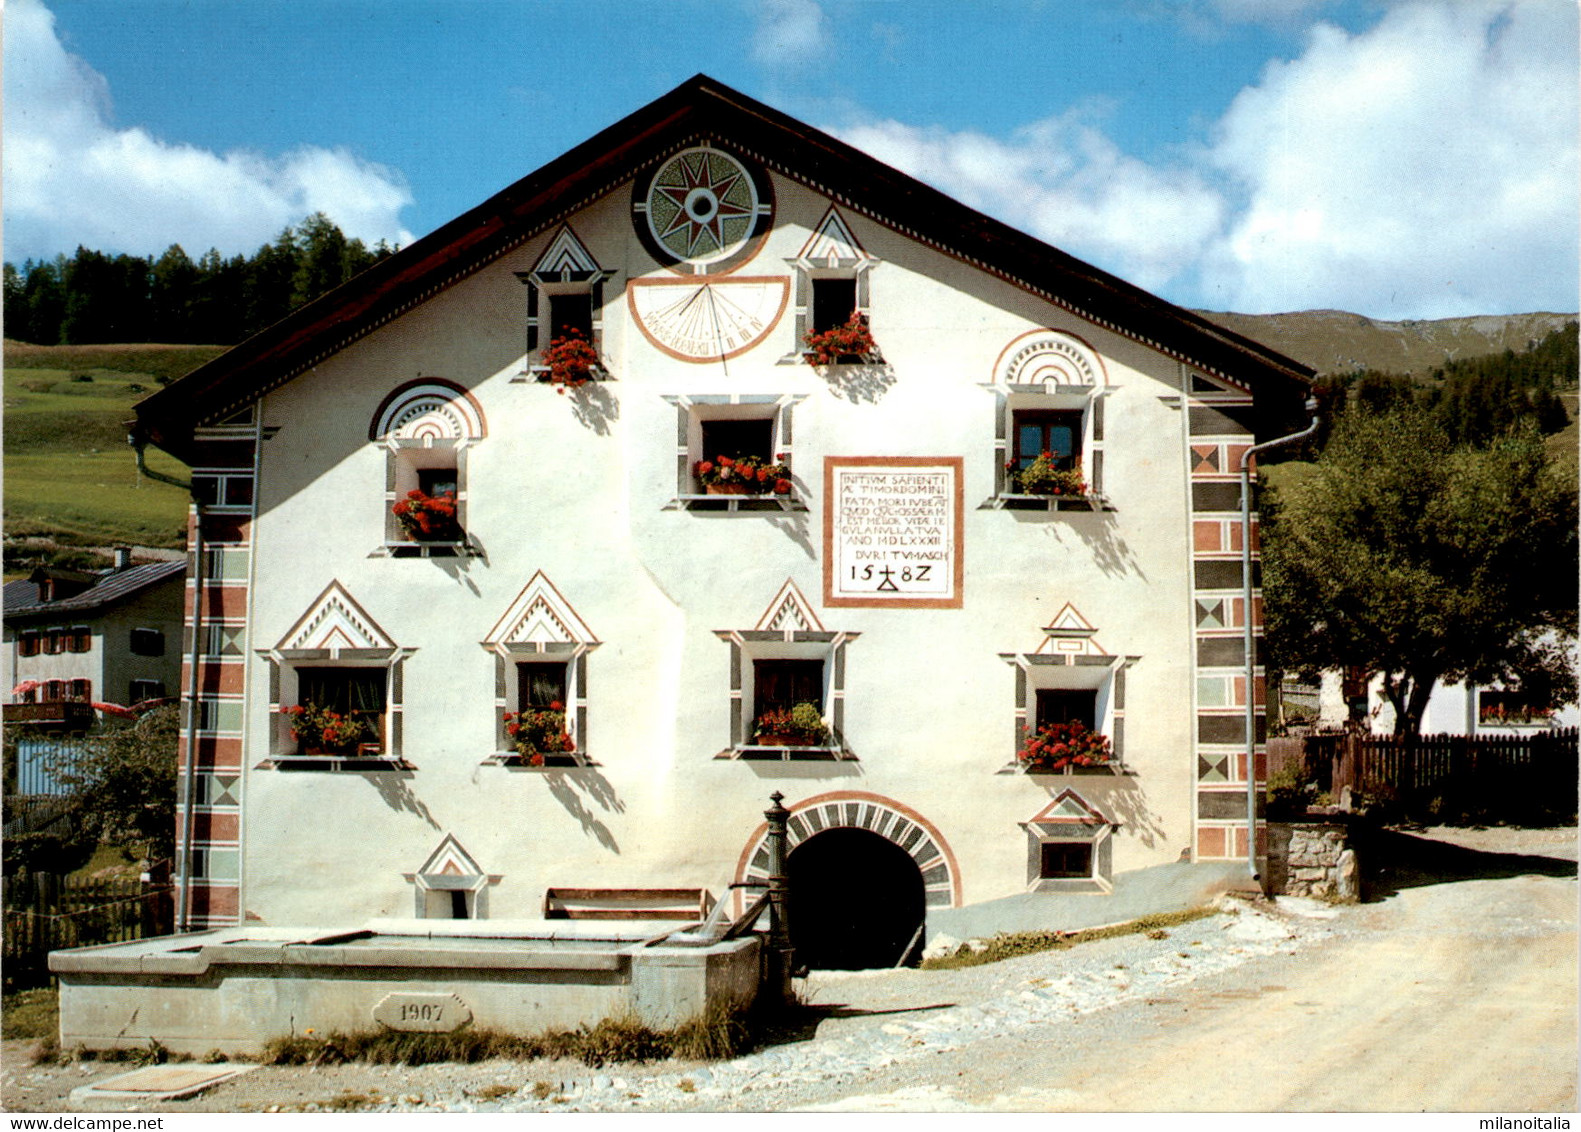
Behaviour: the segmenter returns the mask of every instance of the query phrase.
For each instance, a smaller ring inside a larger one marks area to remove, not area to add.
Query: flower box
[[[1026,469],[1018,469],[1013,462],[1006,465],[1007,481],[1013,493],[1024,494],[1075,497],[1086,496],[1087,486],[1079,469],[1063,469],[1055,468],[1052,453],[1042,452]]]
[[[758,717],[754,724],[753,744],[759,746],[806,747],[825,745],[829,736],[829,730],[817,705],[804,701],[788,709],[771,709]]]
[[[574,755],[576,751],[575,741],[567,729],[565,708],[558,700],[541,709],[528,708],[516,713],[503,713],[506,734],[525,765],[535,767],[545,766],[549,757],[562,756],[554,760],[558,763],[566,761],[563,756]]]
[[[858,312],[853,312],[847,322],[842,326],[822,331],[809,331],[803,336],[806,348],[804,359],[811,365],[854,364],[868,362],[877,357],[878,351],[865,317]]]
[[[291,733],[302,754],[329,757],[363,757],[366,753],[377,757],[383,754],[381,738],[382,716],[357,711],[339,712],[310,702],[286,708],[284,712],[290,723]]]
[[[1088,729],[1078,720],[1047,725],[1034,733],[1029,733],[1017,757],[1018,763],[1026,773],[1079,773],[1091,770],[1111,770],[1117,764],[1109,737]]]
[[[793,487],[789,471],[782,457],[775,463],[756,456],[729,457],[721,455],[715,459],[698,461],[693,468],[694,474],[708,495],[788,495]]]
[[[392,506],[392,511],[408,541],[421,542],[459,542],[463,537],[458,519],[457,502],[454,494],[443,492],[431,496],[419,489],[414,489]]]
[[[562,395],[567,388],[577,388],[591,380],[596,369],[598,360],[597,354],[592,344],[582,336],[579,330],[571,329],[564,335],[553,340],[543,354],[543,364],[549,369],[549,380]]]

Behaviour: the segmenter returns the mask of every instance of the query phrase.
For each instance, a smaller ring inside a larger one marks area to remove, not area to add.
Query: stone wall
[[[1341,822],[1302,822],[1298,823],[1269,823],[1267,827],[1268,841],[1267,889],[1270,895],[1289,895],[1350,902],[1358,900],[1360,895],[1359,868],[1348,824]]]

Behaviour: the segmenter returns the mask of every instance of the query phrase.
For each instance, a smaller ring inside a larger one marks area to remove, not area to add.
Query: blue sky
[[[14,0],[5,7],[5,258],[15,263],[84,247],[155,255],[170,244],[244,254],[316,209],[366,241],[410,242],[700,70],[821,128],[1055,245],[1184,305],[1259,312],[1333,306],[1391,319],[1578,307],[1578,10],[1572,0],[998,0],[298,0]]]

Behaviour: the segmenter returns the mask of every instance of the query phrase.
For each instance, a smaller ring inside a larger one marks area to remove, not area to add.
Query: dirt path
[[[806,988],[824,1016],[801,1040],[713,1066],[674,1063],[595,1070],[569,1063],[258,1070],[192,1101],[152,1107],[158,1111],[258,1111],[267,1109],[737,1111],[1385,1111],[1574,1112],[1577,1104],[1577,929],[1576,830],[1460,830],[1394,836],[1378,901],[1344,910],[1279,901],[1274,912],[1225,916],[1181,926],[1164,938],[1131,936],[960,971],[815,973]],[[24,1045],[5,1043],[3,1097],[9,1109],[60,1112],[70,1088],[125,1069],[114,1065],[27,1068]]]

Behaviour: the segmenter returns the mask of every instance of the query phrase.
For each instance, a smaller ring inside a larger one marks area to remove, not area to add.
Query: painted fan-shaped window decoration
[[[437,442],[478,441],[486,435],[486,425],[481,407],[466,390],[443,379],[429,378],[405,385],[390,394],[381,405],[370,428],[370,439],[430,445]]]
[[[486,423],[480,406],[467,390],[439,378],[426,378],[401,386],[384,400],[370,425],[370,439],[387,449],[384,491],[384,553],[400,556],[454,555],[469,550],[466,534],[466,449],[486,436]]]

